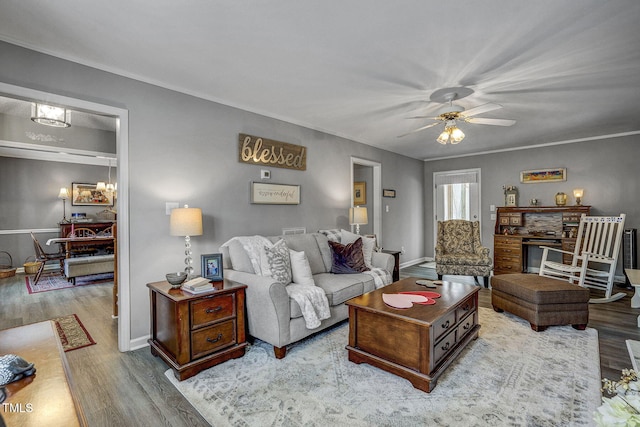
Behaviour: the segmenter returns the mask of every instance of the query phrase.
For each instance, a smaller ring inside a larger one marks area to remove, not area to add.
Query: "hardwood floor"
[[[90,426],[207,426],[207,423],[170,383],[163,374],[168,368],[161,360],[152,356],[148,348],[121,354],[117,349],[117,321],[111,318],[111,284],[98,284],[35,294],[27,294],[24,275],[17,275],[12,278],[0,279],[0,329],[37,322],[68,314],[76,313],[97,344],[66,353],[73,380]],[[619,379],[621,369],[631,367],[624,339],[640,340],[640,330],[635,326],[640,309],[629,308],[632,291],[616,288],[629,294],[624,299],[611,303],[590,305],[590,317],[589,326],[598,330],[599,336],[602,376],[612,379]],[[433,270],[416,267],[401,269],[401,278],[411,276],[432,278]],[[482,288],[480,292],[480,306],[490,308],[490,290]]]
[[[152,356],[148,347],[124,354],[117,350],[117,320],[111,318],[112,283],[103,283],[34,294],[27,294],[24,275],[17,275],[12,278],[0,279],[0,329],[47,320],[55,317],[76,313],[97,344],[66,353],[71,375],[89,425],[93,427],[132,426],[205,426],[209,425],[164,376],[167,366],[159,359]]]

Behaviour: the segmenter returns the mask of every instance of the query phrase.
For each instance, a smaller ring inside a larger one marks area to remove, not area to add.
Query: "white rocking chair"
[[[592,298],[589,303],[602,303],[615,301],[624,297],[625,293],[619,292],[612,296],[614,276],[621,243],[625,219],[625,214],[616,217],[596,216],[587,216],[583,213],[579,226],[575,249],[573,253],[549,247],[541,246],[543,251],[539,275],[554,278],[562,278],[584,287],[605,290],[605,298]],[[549,251],[572,255],[572,261],[570,265],[548,260]]]

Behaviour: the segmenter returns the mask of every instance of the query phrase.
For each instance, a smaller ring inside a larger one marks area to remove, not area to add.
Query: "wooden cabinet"
[[[527,270],[527,252],[529,247],[542,245],[553,246],[572,252],[575,248],[577,231],[582,214],[590,215],[590,206],[566,206],[562,207],[498,207],[495,227],[494,246],[494,274],[520,273]],[[564,253],[562,259],[564,263],[571,263],[572,256]]]
[[[177,379],[183,380],[192,376],[205,369],[231,359],[243,356],[247,345],[245,329],[245,286],[228,280],[214,283],[215,289],[210,292],[193,295],[178,289],[172,289],[170,284],[165,281],[147,284],[150,290],[151,304],[151,337],[149,341],[152,354],[161,357],[173,371]]]
[[[523,263],[522,260],[522,238],[517,236],[502,236],[496,235],[494,239],[494,274],[521,273]]]
[[[392,273],[392,279],[394,282],[399,280],[400,276],[400,264],[399,260],[401,252],[402,251],[392,250],[382,250],[383,253],[391,254],[394,258],[394,269]]]

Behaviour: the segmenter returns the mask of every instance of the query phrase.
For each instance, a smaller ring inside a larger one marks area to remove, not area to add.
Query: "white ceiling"
[[[3,0],[0,4],[0,39],[67,59],[393,151],[419,159],[431,159],[640,131],[640,0],[459,0],[455,1],[409,0],[290,0],[218,1],[214,0],[172,1],[112,0],[100,2],[81,0]],[[416,115],[433,115],[441,105],[428,102],[431,93],[444,87],[467,86],[475,92],[457,103],[468,109],[491,101],[504,107],[477,117],[516,119],[513,127],[460,124],[467,136],[461,144],[442,146],[435,141],[441,125],[400,138],[396,137],[431,121],[407,118]]]

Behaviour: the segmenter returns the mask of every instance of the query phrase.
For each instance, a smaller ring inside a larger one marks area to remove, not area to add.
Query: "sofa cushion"
[[[253,267],[250,259],[242,244],[239,240],[234,239],[229,242],[228,246],[229,255],[232,269],[239,271],[255,274],[255,271]]]
[[[363,236],[350,232],[346,230],[342,229],[341,232],[341,244],[346,244],[354,242],[359,238],[362,238],[364,261],[366,266],[370,269],[372,268],[372,257],[376,243],[376,239]]]
[[[289,250],[284,240],[280,240],[272,246],[265,246],[264,249],[271,276],[272,277],[279,282],[285,285],[291,283],[292,279],[292,274]]]
[[[318,230],[318,232],[326,236],[329,241],[333,241],[336,242],[341,243],[341,231],[338,229],[328,229],[324,230]]]
[[[290,254],[292,277],[292,281],[295,283],[305,285],[315,285],[312,272],[307,258],[305,252],[301,251],[300,252],[289,249]]]
[[[276,241],[280,239],[284,240],[289,248],[299,252],[305,252],[313,275],[330,271],[326,269],[322,254],[317,241],[313,234],[296,234],[294,235],[286,235],[268,238],[272,241]]]
[[[332,273],[341,274],[350,274],[363,272],[369,270],[365,263],[362,247],[362,239],[358,238],[355,242],[344,245],[333,241],[328,241],[333,253],[333,261],[331,271]]]
[[[370,276],[362,274],[352,274],[344,275],[327,273],[314,275],[314,280],[317,286],[321,287],[325,292],[330,306],[338,305],[350,299],[360,295],[364,292],[365,284],[362,282],[369,280],[373,280]]]

